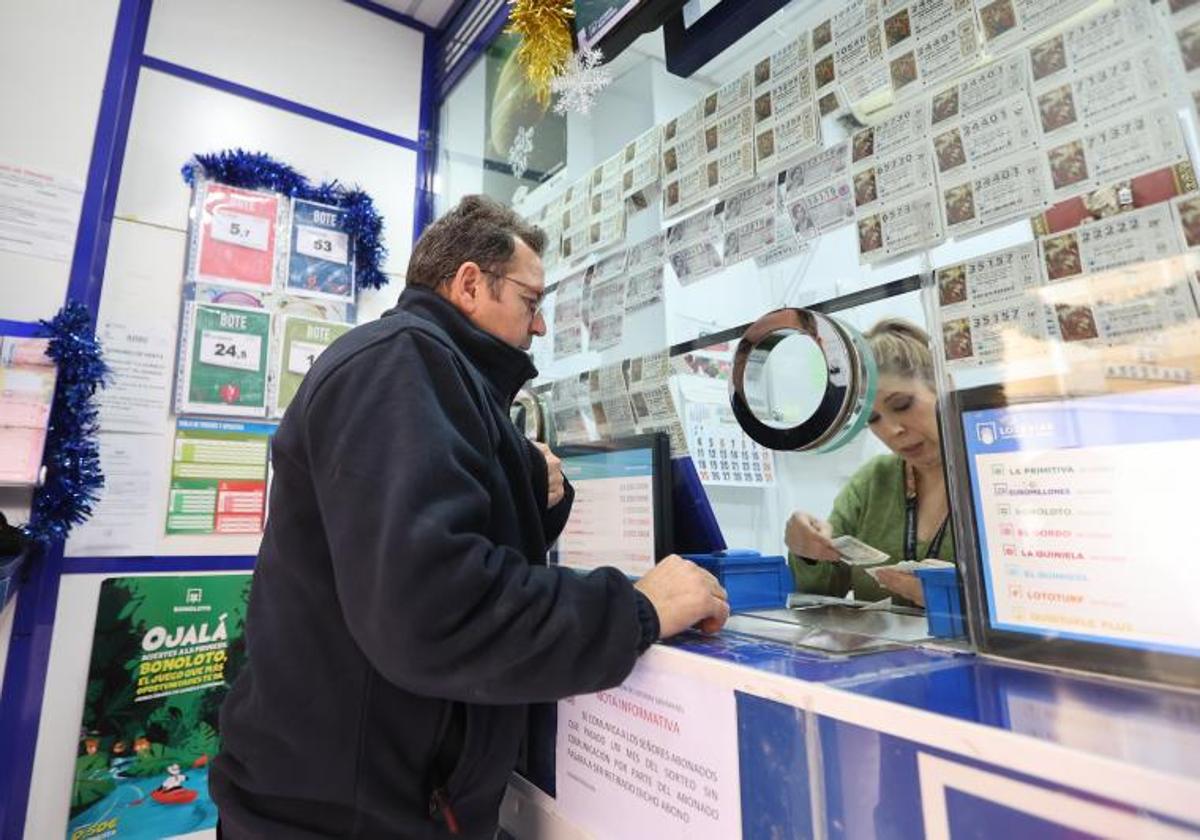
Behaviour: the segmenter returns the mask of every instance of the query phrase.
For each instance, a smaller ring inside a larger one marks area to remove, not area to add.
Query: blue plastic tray
[[[738,612],[750,610],[779,608],[786,605],[787,597],[793,588],[792,574],[785,559],[780,556],[763,556],[756,552],[732,550],[707,554],[687,554],[681,555],[698,564],[715,576],[728,593],[731,611]]]
[[[965,626],[957,578],[956,568],[916,569],[915,571],[922,584],[929,630],[932,636],[940,638],[950,638],[965,636]]]

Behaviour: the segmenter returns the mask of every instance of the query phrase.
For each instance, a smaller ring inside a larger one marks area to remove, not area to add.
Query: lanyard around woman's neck
[[[915,562],[917,558],[917,522],[918,500],[915,471],[907,462],[903,462],[906,498],[904,552],[906,561]],[[949,511],[938,530],[929,544],[925,558],[935,558],[939,556],[941,547],[949,522]]]

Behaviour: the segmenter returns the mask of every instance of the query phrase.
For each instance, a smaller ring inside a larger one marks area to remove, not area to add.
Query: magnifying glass
[[[516,395],[510,407],[510,418],[520,433],[530,440],[537,442],[546,442],[546,432],[545,415],[542,402],[536,394],[526,388],[521,388]]]
[[[766,313],[746,330],[735,353],[730,383],[732,412],[743,429],[757,443],[774,450],[829,452],[844,446],[867,425],[877,387],[877,373],[874,357],[862,335],[851,326],[831,316],[805,309],[785,308]]]

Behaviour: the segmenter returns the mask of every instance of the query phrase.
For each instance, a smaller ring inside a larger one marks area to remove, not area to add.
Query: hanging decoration
[[[555,112],[564,115],[569,111],[585,116],[589,114],[597,96],[612,82],[611,72],[603,66],[604,56],[598,48],[586,47],[572,54],[567,61],[561,74],[551,81],[551,91],[558,97],[553,107]]]
[[[516,56],[538,101],[544,105],[549,102],[552,80],[561,74],[572,54],[572,31],[570,22],[574,15],[573,1],[569,0],[510,0],[510,9],[506,31],[522,38]]]
[[[103,386],[107,371],[87,306],[70,300],[52,320],[40,322],[43,334],[49,338],[48,355],[57,365],[57,378],[43,458],[46,474],[45,482],[35,494],[29,523],[25,527],[26,536],[42,548],[53,541],[65,539],[74,525],[84,522],[92,513],[93,505],[104,482],[99,455],[96,390]]]
[[[522,126],[517,129],[516,135],[511,146],[508,151],[508,161],[513,177],[520,180],[528,168],[528,158],[534,147],[533,140],[535,126],[526,127]]]
[[[181,168],[186,184],[193,185],[198,176],[236,187],[271,190],[293,197],[339,207],[347,211],[345,230],[355,241],[354,257],[356,282],[359,287],[380,288],[389,282],[381,268],[388,252],[383,242],[383,220],[370,196],[360,189],[344,187],[335,180],[315,185],[289,165],[276,161],[264,153],[236,149],[207,154],[198,154]]]

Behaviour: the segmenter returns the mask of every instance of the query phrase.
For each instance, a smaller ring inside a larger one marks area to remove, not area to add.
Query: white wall
[[[411,247],[416,169],[416,152],[147,69],[139,80],[108,257],[100,313],[101,324],[108,320],[157,324],[176,340],[190,191],[178,174],[179,166],[194,153],[238,147],[268,151],[277,159],[286,161],[314,180],[336,179],[361,186],[372,196],[385,221],[385,234],[389,247],[388,267],[394,282],[371,296],[377,305],[363,308],[369,317],[396,298]],[[259,541],[257,536],[162,536],[157,547],[158,554],[254,554]],[[173,444],[171,415],[163,413],[163,435],[151,443],[158,453],[153,492],[155,519],[163,522]],[[401,34],[392,49],[404,51],[419,68],[420,51],[412,52],[407,41],[411,30],[386,21],[379,28]],[[347,4],[325,4],[327,10],[345,8],[359,12]],[[238,70],[238,58],[229,55],[229,68]],[[387,64],[379,70],[392,74]]]
[[[0,113],[5,114],[0,135],[0,163],[41,171],[84,184],[86,177],[119,0],[43,0],[33,3],[16,0],[0,0]],[[50,317],[59,309],[65,296],[70,268],[69,262],[59,262],[0,250],[0,318],[27,321]]]
[[[82,186],[86,181],[98,111],[117,14],[118,0],[21,2],[17,0],[0,0],[0,113],[5,115],[0,137],[0,163],[43,172]],[[70,261],[56,261],[0,250],[0,320],[29,321],[53,316],[65,299],[70,269]],[[0,509],[11,522],[24,522],[28,517],[31,491],[23,488],[0,488]],[[0,615],[0,686],[3,679],[17,600],[13,599]]]
[[[57,0],[35,3],[0,0],[0,111],[5,117],[0,135],[0,164],[19,166],[83,185],[86,181],[96,122],[119,1],[76,2]],[[32,321],[53,316],[65,298],[71,263],[0,250],[0,320]],[[30,492],[20,488],[0,488],[0,509],[11,522],[23,522],[28,517]],[[0,657],[6,652],[6,643],[0,645]]]
[[[362,296],[359,319],[371,318],[396,299],[411,249],[417,153],[406,148],[154,70],[143,69],[139,75],[108,252],[99,318],[159,326],[174,341],[179,311],[190,191],[178,172],[192,154],[238,147],[263,151],[293,166],[314,181],[333,179],[368,191],[384,218],[389,287]],[[145,48],[146,55],[303,104],[342,119],[414,140],[418,135],[423,36],[415,31],[340,0],[258,0],[253,5],[222,0],[200,4],[176,0],[155,0]],[[0,133],[0,162],[16,163],[85,181],[118,0],[30,3],[0,0],[0,105],[11,118]],[[105,575],[65,575],[61,584],[25,834],[29,838],[64,836],[99,584]],[[25,320],[52,315],[64,302],[69,266],[0,253],[0,318]],[[144,438],[151,456],[150,513],[160,534],[164,520],[174,418],[164,412],[160,432]],[[246,555],[257,551],[258,537],[160,537],[157,555]],[[6,657],[12,607],[0,617],[0,657]],[[20,501],[0,496],[0,507],[21,512]]]
[[[196,153],[239,147],[269,152],[275,159],[287,162],[316,182],[331,179],[359,185],[371,195],[384,219],[389,252],[388,270],[402,274],[410,252],[414,200],[416,152],[151,70],[144,70],[140,76],[116,208],[118,218],[186,231],[190,190],[179,175],[179,167]],[[178,286],[174,265],[166,279]],[[412,60],[420,63],[419,50]]]
[[[392,283],[365,296],[364,315],[372,317],[396,299],[411,248],[416,171],[415,151],[146,68],[140,75],[130,126],[105,273],[100,319],[155,325],[176,340],[190,193],[178,168],[194,154],[236,148],[265,151],[316,181],[331,180],[361,187],[371,195],[384,218],[389,257],[385,266]],[[412,138],[417,135],[422,39],[421,34],[346,3],[317,0],[293,3],[276,0],[235,8],[246,29],[225,33],[236,5],[227,2],[198,5],[170,0],[153,6],[145,54],[314,107],[352,121]],[[252,554],[257,550],[257,536],[159,537],[158,554]],[[164,519],[171,454],[173,417],[164,412],[161,436],[146,440],[155,453],[152,517],[160,523]],[[274,38],[261,38],[263,31],[275,32]]]
[[[296,0],[246,3],[235,0],[207,0],[202,5],[185,0],[156,0],[146,43],[146,54],[241,84],[407,138],[418,136],[422,34],[349,4],[324,0]],[[326,161],[331,171],[342,161]]]

